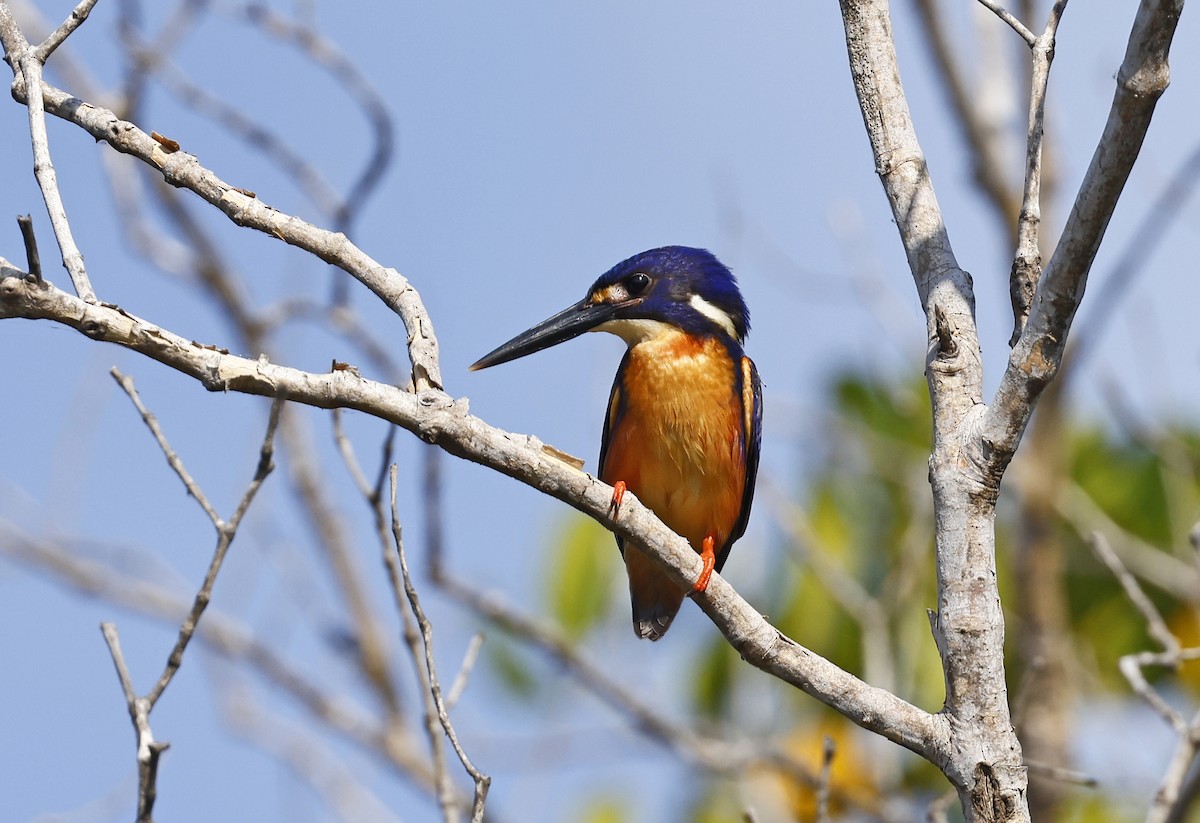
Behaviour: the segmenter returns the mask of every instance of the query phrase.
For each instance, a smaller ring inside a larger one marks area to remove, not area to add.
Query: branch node
[[[955,330],[943,308],[939,305],[934,307],[934,324],[937,341],[937,359],[942,360],[950,360],[958,355],[958,345],[954,338]]]
[[[36,237],[30,215],[19,215],[17,219],[24,243],[29,275],[35,283],[41,284],[43,280],[41,266]]]

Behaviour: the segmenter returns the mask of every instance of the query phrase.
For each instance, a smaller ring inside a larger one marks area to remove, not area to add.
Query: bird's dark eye
[[[632,275],[625,281],[628,292],[632,296],[636,296],[645,290],[650,284],[650,277],[644,273],[639,272]]]

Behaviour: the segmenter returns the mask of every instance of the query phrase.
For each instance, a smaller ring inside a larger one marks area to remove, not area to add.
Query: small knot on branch
[[[43,282],[41,266],[36,237],[30,215],[21,215],[16,218],[21,232],[25,248],[29,275],[34,283],[40,284]]]
[[[940,359],[946,360],[954,358],[958,352],[958,345],[954,338],[954,329],[943,309],[939,306],[934,307],[934,319],[935,333],[938,347],[936,356]]]
[[[1010,296],[1014,317],[1014,327],[1009,342],[1010,348],[1015,347],[1023,331],[1031,311],[1042,269],[1040,254],[1034,253],[1029,255],[1020,254],[1014,260],[1010,276]]]

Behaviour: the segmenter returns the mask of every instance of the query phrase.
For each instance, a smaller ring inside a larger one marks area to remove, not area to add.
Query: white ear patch
[[[692,295],[689,301],[691,307],[726,330],[731,337],[738,339],[738,335],[733,321],[729,314],[698,295]]]

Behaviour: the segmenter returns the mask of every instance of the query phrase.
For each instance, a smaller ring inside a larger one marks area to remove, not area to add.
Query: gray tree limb
[[[317,374],[238,356],[182,338],[112,305],[88,304],[48,283],[42,284],[0,259],[0,317],[50,320],[74,328],[94,340],[119,344],[192,377],[211,391],[232,391],[290,400],[317,407],[354,409],[390,421],[450,453],[501,472],[573,506],[625,538],[638,540],[678,582],[690,586],[701,570],[701,560],[684,539],[673,533],[631,494],[626,497],[615,520],[610,511],[612,488],[558,458],[535,437],[511,433],[491,426],[468,412],[468,402],[432,388],[414,393],[364,378],[348,368]],[[830,705],[858,724],[938,763],[947,759],[949,738],[944,720],[864,682],[782,634],[724,580],[715,574],[706,593],[695,597],[698,604],[746,661]]]

